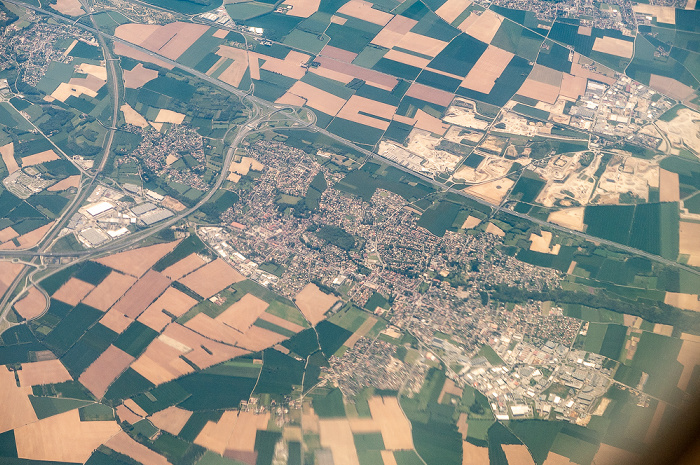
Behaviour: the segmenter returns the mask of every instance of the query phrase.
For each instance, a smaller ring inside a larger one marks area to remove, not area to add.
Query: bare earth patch
[[[59,461],[83,463],[87,460],[95,449],[121,430],[119,426],[115,421],[98,421],[80,422],[79,411],[75,409],[70,411],[43,419],[21,427],[15,430],[15,435],[18,457],[25,459]]]
[[[51,296],[54,298],[72,306],[76,305],[95,288],[95,286],[80,280],[76,278],[72,277]]]
[[[79,378],[80,383],[88,389],[96,398],[101,399],[107,390],[110,384],[130,365],[135,358],[116,347],[111,344],[86,370]]]
[[[193,412],[173,406],[163,410],[155,413],[149,418],[154,425],[160,429],[168,432],[174,435],[178,435],[189,419]]]
[[[132,276],[113,271],[108,276],[83,299],[83,303],[99,310],[106,311],[138,280]]]
[[[465,191],[471,194],[481,198],[493,204],[499,204],[511,189],[514,183],[515,182],[507,178],[504,178],[492,181],[466,188]]]
[[[319,289],[315,284],[310,283],[294,298],[295,302],[309,322],[314,326],[319,322],[323,320],[326,312],[337,302],[338,298],[331,294],[326,294]]]
[[[209,298],[232,284],[245,280],[245,277],[223,260],[219,258],[202,267],[178,281],[198,294],[205,298]]]
[[[552,212],[549,216],[547,221],[562,226],[579,231],[583,231],[584,227],[583,218],[584,220],[584,207],[576,207],[572,208]]]
[[[36,287],[32,286],[28,291],[26,296],[14,304],[15,310],[26,320],[31,320],[42,314],[46,308],[47,304],[46,298],[44,296]]]
[[[114,305],[114,309],[133,319],[137,318],[151,303],[167,289],[171,282],[170,279],[155,271],[150,270],[130,288],[118,302]]]
[[[139,248],[119,253],[98,259],[97,262],[114,269],[133,276],[140,277],[154,265],[161,258],[170,252],[178,245],[180,241],[176,241]]]
[[[59,383],[72,380],[72,378],[62,363],[58,360],[48,360],[21,364],[22,368],[18,373],[21,387]]]
[[[72,187],[78,187],[80,183],[81,175],[74,175],[66,178],[47,188],[47,191],[53,192],[66,190]]]

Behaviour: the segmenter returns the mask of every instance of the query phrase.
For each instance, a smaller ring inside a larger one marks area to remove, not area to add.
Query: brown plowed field
[[[47,150],[42,152],[22,158],[22,165],[23,167],[36,165],[41,163],[60,159],[58,156],[53,150]]]
[[[216,317],[216,320],[226,324],[231,327],[236,329],[242,333],[248,330],[270,305],[263,300],[256,297],[252,294],[246,294],[240,300],[229,307],[220,315]]]
[[[79,380],[96,398],[101,399],[104,394],[111,383],[132,363],[135,358],[116,347],[111,345],[80,375]]]
[[[170,286],[165,292],[142,313],[136,320],[148,326],[157,331],[161,331],[164,327],[172,321],[172,318],[163,311],[166,311],[177,317],[181,316],[198,303],[195,299]]]
[[[146,68],[145,68],[142,63],[138,63],[132,70],[123,70],[124,84],[126,88],[138,89],[150,81],[158,77],[158,71]]]
[[[135,283],[112,308],[131,318],[135,319],[159,296],[167,289],[171,282],[170,279],[155,271],[151,270]]]
[[[200,313],[185,323],[186,327],[210,339],[232,345],[236,344],[236,343],[242,335],[241,333],[217,320],[213,319],[204,313]]]
[[[42,293],[35,287],[31,287],[26,296],[14,304],[14,307],[17,312],[21,316],[26,320],[31,320],[41,315],[46,308],[46,299]]]
[[[217,259],[179,280],[183,284],[205,298],[208,298],[218,293],[232,284],[245,280],[246,278],[222,259]]]
[[[302,291],[298,293],[295,299],[296,304],[310,323],[315,326],[319,322],[323,320],[326,312],[337,302],[338,298],[333,295],[326,294],[319,289],[315,284],[309,283]]]
[[[189,351],[189,347],[182,348],[177,346],[177,344],[168,344],[169,340],[165,337],[165,343],[160,336],[151,343],[144,352],[130,367],[156,385],[164,383],[194,371],[192,367],[185,361],[179,357]]]
[[[97,262],[114,269],[133,276],[140,277],[147,271],[161,258],[173,250],[178,245],[180,241],[172,241],[174,242],[153,245],[119,253],[98,259]]]
[[[160,429],[168,432],[174,435],[178,435],[189,419],[193,412],[173,406],[163,410],[155,413],[149,418],[154,425]]]
[[[197,255],[193,253],[172,265],[164,270],[163,270],[162,274],[173,280],[177,280],[206,264],[207,262]]]
[[[80,280],[76,278],[72,277],[51,296],[54,298],[72,306],[77,305],[87,294],[95,288],[95,286]]]
[[[255,352],[272,346],[287,339],[287,337],[266,329],[256,326],[252,326],[244,335],[239,338],[237,345],[253,352]]]
[[[9,371],[6,366],[0,366],[0,433],[8,431],[29,423],[37,421],[37,417],[26,393],[31,391],[17,386],[15,380],[14,373]]]
[[[49,417],[21,427],[15,430],[15,439],[18,457],[23,459],[84,463],[90,456],[94,450],[114,435],[120,432],[120,426],[114,421],[98,421],[80,422],[79,410],[75,409],[64,413]]]
[[[80,183],[81,175],[74,175],[66,178],[47,188],[47,191],[53,192],[66,190],[71,187],[78,187]]]
[[[303,330],[304,327],[294,323],[288,321],[278,316],[268,313],[263,313],[259,316],[261,320],[264,320],[281,327],[297,333]]]
[[[106,327],[114,331],[120,335],[134,320],[115,309],[109,311],[101,318],[100,323]]]
[[[19,166],[16,161],[14,157],[14,146],[12,142],[0,147],[0,154],[9,174],[13,173],[19,169]]]
[[[254,452],[255,439],[258,429],[266,430],[270,415],[267,413],[261,415],[257,415],[253,412],[248,412],[226,411],[217,422],[208,421],[197,437],[194,442],[199,445],[222,455],[226,449],[240,451]]]
[[[59,360],[48,360],[21,364],[22,368],[18,373],[21,387],[59,383],[73,380],[67,370]]]
[[[129,457],[144,465],[170,465],[166,458],[162,456],[136,441],[123,431],[119,431],[104,444],[113,450]]]
[[[83,303],[103,311],[106,311],[138,280],[132,276],[126,275],[113,270],[94,290],[83,299]]]

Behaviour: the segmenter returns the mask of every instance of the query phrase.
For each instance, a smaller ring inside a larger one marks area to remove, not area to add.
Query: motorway
[[[123,39],[101,32],[96,28],[76,22],[75,26],[112,41],[121,43],[161,61],[165,62],[217,87],[236,95],[253,105],[253,113],[257,118],[250,121],[237,135],[226,157],[226,162],[229,163],[236,146],[251,130],[250,127],[259,124],[275,112],[292,107],[275,105],[175,61]],[[442,183],[420,173],[415,172],[403,166],[355,144],[341,137],[303,121],[295,115],[289,117],[298,123],[297,128],[305,128],[322,134],[363,154],[408,173],[436,187],[440,190],[458,195],[494,209],[500,206],[447,186]],[[501,212],[536,224],[540,226],[556,230],[579,237],[592,242],[613,247],[628,253],[635,254],[668,266],[675,267],[700,276],[700,271],[669,259],[618,243],[597,237],[507,209],[502,209]],[[33,251],[1,251],[0,257],[61,256],[71,256],[80,257],[118,250],[134,243],[136,238],[132,236],[132,240],[115,241],[103,247],[89,251],[59,254],[47,253],[43,250]],[[72,23],[71,19],[17,0],[5,0],[11,3],[48,15],[61,22]],[[164,225],[170,225],[195,210],[214,194],[214,188],[195,206],[183,212],[162,225],[158,225],[157,230],[161,230]],[[215,188],[221,187],[225,168],[215,184]],[[138,239],[146,237],[151,234],[144,232]],[[112,66],[113,71],[113,60],[107,60]],[[104,157],[102,164],[106,161]]]

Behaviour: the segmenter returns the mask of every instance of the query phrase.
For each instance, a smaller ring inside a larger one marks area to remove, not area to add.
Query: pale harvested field
[[[157,331],[161,331],[165,326],[171,322],[172,318],[163,311],[166,311],[176,317],[181,316],[198,303],[195,299],[172,287],[168,287],[162,295],[145,310],[136,320]]]
[[[464,189],[467,192],[483,199],[493,204],[499,204],[504,198],[513,186],[514,181],[506,178],[496,180],[481,184]]]
[[[95,261],[104,265],[133,276],[140,277],[147,271],[161,258],[171,251],[178,245],[180,241],[176,241],[139,248],[101,258]]]
[[[398,44],[405,34],[409,32],[417,23],[417,21],[403,16],[396,16],[372,39],[371,43],[377,45],[390,49]]]
[[[307,106],[327,114],[334,117],[341,109],[345,103],[345,100],[301,81],[297,81],[288,91],[288,93],[304,98]]]
[[[639,461],[641,457],[639,454],[633,453],[616,447],[601,443],[600,447],[593,460],[591,465],[623,465],[640,463]]]
[[[70,16],[79,16],[85,13],[83,9],[79,0],[55,0],[55,2],[52,2],[51,6],[62,14]]]
[[[438,403],[442,403],[444,398],[444,394],[449,394],[454,395],[460,397],[462,396],[462,389],[455,385],[454,381],[448,378],[445,382],[438,398]]]
[[[114,34],[117,37],[138,45],[142,45],[145,40],[152,34],[159,30],[162,27],[158,25],[153,25],[133,23],[127,23],[117,27]]]
[[[20,244],[19,248],[29,248],[35,246],[48,232],[53,226],[55,222],[52,222],[48,224],[27,233],[17,238],[17,240]]]
[[[455,96],[448,92],[437,89],[418,83],[414,82],[406,93],[406,95],[440,105],[445,107],[449,106]]]
[[[94,92],[97,92],[105,85],[105,81],[89,73],[86,78],[71,78],[68,83],[70,86],[83,87],[89,89]]]
[[[185,210],[186,206],[179,201],[169,196],[165,196],[162,202],[161,200],[161,205],[165,208],[171,209],[178,212]]]
[[[247,351],[216,342],[196,333],[185,327],[178,324],[170,324],[165,330],[160,338],[163,342],[169,339],[192,349],[191,351],[186,354],[186,358],[202,369],[246,353]]]
[[[27,395],[28,390],[17,387],[15,380],[14,373],[10,372],[4,365],[0,369],[0,433],[14,429],[37,420],[36,415]]]
[[[226,37],[228,35],[229,31],[224,29],[217,29],[212,35],[213,37],[222,39]]]
[[[575,207],[557,211],[550,213],[547,221],[562,226],[579,231],[583,231],[584,227],[583,218],[584,220],[584,207]]]
[[[213,451],[222,454],[228,449],[232,450],[254,452],[255,439],[258,429],[266,429],[270,417],[269,413],[256,415],[252,412],[225,411],[221,418],[216,422],[209,421],[195,439],[194,443]]]
[[[479,225],[481,223],[481,219],[474,217],[470,215],[467,218],[464,222],[461,227],[461,229],[472,229]]]
[[[531,242],[530,250],[532,251],[549,254],[557,255],[560,249],[561,245],[556,243],[554,246],[550,246],[552,238],[552,233],[548,231],[541,231],[541,235],[533,234],[532,232],[529,239]]]
[[[448,0],[440,6],[435,12],[439,16],[448,23],[451,23],[458,18],[461,14],[467,7],[471,5],[471,0]]]
[[[155,122],[158,123],[165,123],[180,124],[184,121],[185,115],[174,111],[165,109],[161,109],[156,117]]]
[[[459,417],[456,423],[458,430],[461,435],[463,440],[466,440],[468,432],[468,427],[467,418],[468,416],[466,412],[462,412]]]
[[[21,364],[22,368],[18,373],[19,380],[22,387],[59,383],[73,380],[67,370],[59,360],[48,360]]]
[[[609,54],[623,58],[632,58],[634,51],[634,42],[624,40],[615,38],[608,36],[596,38],[593,47],[593,51],[596,51]]]
[[[692,373],[696,365],[700,364],[700,343],[688,340],[684,340],[682,344],[681,349],[676,359],[683,365],[683,370],[678,382],[677,387],[684,391],[687,390]]]
[[[144,40],[141,45],[146,48],[168,58],[175,60],[181,55],[210,28],[207,26],[197,24],[178,22],[174,22],[161,26]]]
[[[52,295],[52,298],[59,300],[72,306],[76,305],[95,288],[95,286],[73,277],[72,277]]]
[[[305,99],[299,96],[287,92],[275,101],[276,104],[290,105],[300,107],[304,105],[306,101]]]
[[[302,422],[303,432],[309,432],[318,434],[319,428],[319,419],[310,403],[304,403],[302,407]]]
[[[227,58],[234,60],[228,67],[219,77],[219,79],[232,85],[237,86],[239,85],[249,64],[249,55],[253,55],[245,50],[229,46],[221,45],[215,54],[222,57],[222,59]],[[218,68],[222,66],[223,61],[221,59],[213,65],[207,73],[208,74],[214,73]]]
[[[273,346],[278,343],[284,341],[288,337],[277,333],[257,326],[253,326],[243,335],[238,340],[237,345],[249,351],[254,352]]]
[[[319,420],[319,428],[321,447],[328,448],[332,451],[334,465],[359,465],[359,461],[354,443],[354,438],[347,419],[343,418],[341,419],[323,419]]]
[[[189,350],[189,347],[182,349],[177,347],[177,344],[169,344],[165,342],[160,337],[152,341],[145,351],[130,367],[143,376],[155,385],[159,385],[194,371],[192,367],[185,361],[179,357]]]
[[[147,120],[139,113],[126,103],[124,103],[120,108],[124,116],[126,123],[143,128],[147,127],[149,125]]]
[[[700,343],[700,335],[695,335],[687,333],[681,333],[681,339]]]
[[[285,0],[282,5],[289,5],[293,7],[288,11],[287,15],[296,17],[307,18],[317,11],[321,0]]]
[[[643,4],[640,3],[635,5],[631,8],[636,12],[655,17],[659,23],[670,24],[676,24],[676,11],[674,7],[670,6],[666,6]]]
[[[649,87],[667,95],[674,99],[684,101],[692,97],[694,93],[694,89],[677,80],[666,76],[651,74],[649,82]],[[689,110],[681,110],[679,114],[684,111],[691,111]]]
[[[506,456],[509,465],[536,465],[526,446],[524,445],[507,445],[503,444],[501,446]]]
[[[347,339],[343,345],[350,348],[354,347],[354,345],[360,338],[365,336],[373,327],[376,324],[377,320],[375,317],[371,316],[365,320],[359,328]]]
[[[14,238],[19,236],[17,232],[11,227],[8,226],[0,231],[0,243],[8,241]]]
[[[105,66],[88,64],[86,63],[81,63],[78,68],[78,73],[88,74],[104,82],[107,80],[107,71]]]
[[[447,42],[411,32],[406,32],[396,46],[409,50],[434,57],[438,55],[448,44]]]
[[[206,299],[218,293],[232,284],[245,280],[246,278],[223,260],[218,258],[181,279],[178,281]]]
[[[106,446],[113,450],[129,457],[144,465],[170,465],[166,458],[134,440],[126,432],[120,431],[104,443]]]
[[[0,295],[4,293],[8,288],[15,278],[24,267],[24,264],[5,262],[7,261],[0,261]]]
[[[269,322],[278,326],[297,333],[303,330],[304,327],[286,320],[278,316],[268,313],[263,313],[260,315],[260,319]]]
[[[353,95],[338,113],[337,117],[346,119],[357,123],[384,130],[388,128],[390,122],[362,114],[360,112],[366,113],[390,120],[394,115],[396,110],[395,106],[390,105],[355,95]]]
[[[36,287],[32,286],[28,291],[26,296],[14,304],[15,310],[26,320],[31,320],[41,315],[46,308],[47,302],[44,296]]]
[[[463,452],[463,456],[462,465],[484,465],[489,463],[488,447],[480,447],[472,444],[466,441],[463,441],[462,445]]]
[[[410,423],[403,413],[396,397],[384,397],[374,396],[368,400],[370,410],[373,420],[378,424],[387,450],[398,450],[413,449],[413,443]]]
[[[171,282],[170,279],[155,271],[151,270],[135,283],[112,308],[135,320],[151,303],[167,289]]]
[[[15,438],[18,457],[25,459],[84,463],[95,449],[121,430],[119,426],[115,421],[100,421],[80,422],[79,411],[75,409],[70,411],[43,419],[21,427],[15,430]]]
[[[326,45],[322,50],[320,54],[323,56],[329,57],[338,60],[348,63],[350,63],[359,55],[356,53],[350,52],[339,48],[328,45]]]
[[[448,130],[450,126],[444,123],[439,119],[419,109],[413,119],[417,128],[429,131],[435,134],[442,135]],[[395,115],[394,120],[399,120]]]
[[[493,46],[490,44],[463,80],[460,86],[485,94],[489,94],[495,83],[512,59],[514,54]]]
[[[308,321],[314,326],[319,322],[323,320],[326,312],[337,302],[338,298],[333,295],[326,294],[319,289],[315,284],[309,283],[304,288],[294,299],[297,305]]]
[[[240,332],[214,319],[203,313],[200,313],[183,324],[188,328],[210,339],[232,345],[236,344],[239,339],[242,335]]]
[[[673,326],[669,325],[661,324],[658,324],[658,323],[654,325],[653,331],[654,333],[663,335],[671,337],[673,332]]]
[[[659,202],[676,202],[680,201],[679,182],[679,175],[676,173],[670,172],[660,168],[659,171]]]
[[[664,413],[666,409],[667,404],[665,402],[659,401],[656,408],[652,419],[645,435],[644,442],[648,444],[653,442],[657,436],[659,427]]]
[[[398,465],[395,457],[392,451],[382,450],[381,452],[380,450],[381,457],[384,465]]]
[[[479,40],[489,45],[496,34],[501,25],[503,18],[490,10],[484,10],[478,18],[477,20],[465,27],[464,23],[459,27],[462,31]]]
[[[559,87],[550,84],[544,83],[528,78],[517,92],[520,95],[541,101],[551,104],[554,104],[559,94]]]
[[[260,76],[259,61],[255,54],[250,53],[248,56],[248,67],[249,65],[251,79],[260,80]]]
[[[0,154],[9,174],[11,174],[19,169],[19,165],[17,163],[14,157],[14,146],[12,142],[1,147],[0,148]]]
[[[232,162],[229,168],[230,172],[234,172],[240,175],[244,176],[248,174],[250,170],[257,171],[261,171],[264,169],[264,165],[253,158],[245,156],[247,157],[241,157],[240,162]]]
[[[321,65],[315,71],[326,68],[325,69],[356,78],[361,79],[374,86],[384,90],[391,91],[398,83],[398,79],[392,76],[373,70],[325,57],[320,56],[313,60]]]
[[[302,64],[307,63],[310,57],[309,55],[294,51],[290,51],[284,60],[274,58],[260,55],[259,58],[265,59],[265,61],[261,68],[261,69],[280,74],[293,79],[301,79],[306,73],[306,68],[302,67]]]
[[[121,42],[114,42],[114,50],[115,54],[128,57],[138,61],[151,63],[169,70],[173,68],[173,66],[157,58],[153,57],[146,53],[132,47]],[[144,25],[138,24],[136,26],[142,26]],[[125,24],[119,27],[127,26]]]
[[[500,237],[504,237],[505,236],[505,232],[493,223],[489,222],[485,231],[485,232],[493,234]]]
[[[216,320],[221,322],[243,333],[249,329],[253,324],[265,311],[269,307],[268,303],[251,294],[246,294],[238,301],[233,304],[222,313],[216,317]]]
[[[103,311],[107,311],[137,280],[135,277],[114,271],[112,271],[94,290],[83,299],[83,303]]]
[[[589,27],[583,26],[579,26],[578,29],[578,34],[589,36],[591,36],[592,32],[592,27],[588,26]]]
[[[52,92],[51,97],[64,103],[70,96],[79,97],[84,94],[94,98],[97,94],[97,92],[90,89],[81,85],[70,85],[72,84],[61,82],[55,91]]]
[[[700,266],[700,240],[697,239],[700,237],[700,224],[681,221],[679,225],[679,254],[685,254],[690,255],[690,257],[687,264],[693,266]]]
[[[111,344],[104,352],[83,372],[79,378],[80,383],[88,389],[96,398],[101,399],[109,386],[134,360],[135,358],[116,347]]]
[[[588,59],[575,52],[574,55],[570,74],[586,79],[590,79],[602,82],[606,84],[611,85],[615,83],[616,79],[614,76],[614,71],[604,67],[598,67],[597,70],[604,70],[599,72],[590,69],[582,63]]]
[[[395,49],[390,49],[384,56],[384,58],[388,59],[416,67],[421,68],[421,69],[427,67],[431,60],[406,53]]]
[[[560,95],[564,96],[569,98],[576,99],[583,95],[584,95],[587,83],[586,79],[578,76],[574,76],[567,73],[563,73],[562,77],[562,81],[560,91]]]
[[[116,413],[120,421],[123,421],[133,425],[143,418],[136,414],[123,404],[121,404],[116,407]]]
[[[147,412],[140,407],[133,399],[127,399],[124,401],[124,405],[136,414],[142,417],[146,417],[147,416]]]
[[[118,334],[121,334],[134,320],[125,315],[118,310],[112,309],[107,312],[100,320],[100,323],[104,326],[112,330]]]
[[[343,5],[337,12],[379,25],[384,26],[393,19],[393,15],[373,8],[371,3],[360,0],[351,0]]]
[[[173,406],[171,406],[164,410],[155,413],[149,417],[150,421],[157,427],[174,435],[178,435],[189,419],[193,412]]]
[[[557,454],[553,452],[550,452],[547,457],[543,465],[574,465],[574,463],[570,461],[567,457]],[[617,464],[620,465],[622,464]]]
[[[42,152],[22,158],[22,165],[23,167],[36,165],[41,163],[60,159],[58,156],[53,150],[47,150]]]
[[[126,88],[138,89],[150,81],[158,77],[158,71],[146,68],[145,68],[142,63],[138,63],[132,70],[123,70],[124,84]]]
[[[66,178],[47,188],[47,191],[53,192],[66,190],[72,187],[79,187],[80,183],[81,175],[74,175]]]

